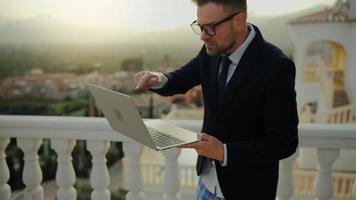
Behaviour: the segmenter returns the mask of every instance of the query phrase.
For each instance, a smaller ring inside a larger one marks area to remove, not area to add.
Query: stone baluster
[[[110,183],[110,179],[108,169],[106,163],[107,159],[106,158],[106,154],[110,146],[110,141],[87,141],[87,148],[90,152],[92,156],[92,162],[93,164],[91,173],[90,178],[90,183],[94,190],[91,195],[91,199],[94,200],[110,200],[110,191],[107,189]]]
[[[334,191],[333,187],[332,178],[332,166],[334,162],[339,156],[340,152],[339,153],[339,149],[329,149],[319,148],[317,152],[318,160],[318,170],[316,179],[314,183],[314,188],[316,196],[318,200],[330,200],[333,196]]]
[[[23,177],[23,181],[26,186],[26,189],[24,195],[25,200],[44,200],[44,194],[43,187],[40,185],[42,181],[42,174],[38,159],[37,153],[42,143],[42,138],[18,138],[17,143],[19,148],[23,151],[24,155],[24,164]]]
[[[356,178],[353,183],[352,190],[352,196],[355,197],[356,197]],[[356,151],[355,148],[352,152],[355,157],[356,155]]]
[[[354,180],[352,191],[353,198],[354,196],[356,199],[356,180]]]
[[[299,148],[296,153],[289,157],[279,162],[279,177],[277,194],[278,200],[288,200],[292,198],[294,194],[294,190],[293,171],[293,163],[294,161],[297,157],[299,153]]]
[[[125,156],[127,159],[128,164],[127,169],[128,171],[126,179],[126,183],[128,191],[126,198],[128,200],[145,200],[146,198],[143,192],[142,193],[143,185],[143,179],[141,171],[140,158],[142,154],[143,150],[143,149],[142,145],[134,142],[125,142],[123,145],[123,149],[125,153]]]
[[[162,151],[163,154],[165,158],[165,165],[163,173],[163,182],[162,180],[164,194],[162,199],[165,200],[180,200],[181,198],[179,194],[180,186],[180,182],[178,172],[178,157],[181,153],[181,149],[176,148],[172,148],[167,150]]]
[[[56,182],[59,188],[57,192],[57,199],[60,200],[75,200],[77,199],[77,195],[76,191],[73,186],[75,182],[76,178],[76,177],[72,162],[72,158],[71,154],[77,142],[73,139],[68,140],[66,139],[53,139],[52,142],[52,146],[53,148],[56,152],[58,156],[57,157],[58,165],[56,173]]]
[[[356,198],[356,178],[353,183],[352,192],[352,196]],[[353,155],[356,155],[356,150],[353,150]]]
[[[6,161],[6,157],[5,150],[10,141],[9,137],[0,137],[0,199],[3,200],[10,200],[11,194],[11,189],[9,185],[7,183],[10,177],[9,170]]]

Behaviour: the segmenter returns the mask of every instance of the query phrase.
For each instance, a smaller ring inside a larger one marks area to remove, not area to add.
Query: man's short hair
[[[247,12],[247,5],[246,0],[192,0],[193,3],[200,7],[201,6],[203,6],[208,3],[213,3],[219,5],[221,5],[226,9],[231,12],[241,11],[246,12]]]

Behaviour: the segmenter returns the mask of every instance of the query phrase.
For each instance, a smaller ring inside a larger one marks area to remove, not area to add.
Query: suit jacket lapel
[[[218,108],[217,112],[216,117],[219,117],[229,105],[233,99],[234,95],[236,95],[239,91],[243,84],[243,82],[246,78],[248,74],[255,65],[256,63],[259,59],[260,54],[259,43],[263,41],[262,37],[259,32],[256,31],[256,35],[254,39],[246,50],[240,61],[229,82],[225,90],[224,99],[222,104],[223,105]]]
[[[220,56],[215,56],[211,62],[209,62],[210,71],[209,76],[210,76],[208,85],[209,85],[210,90],[204,92],[207,92],[206,96],[210,98],[208,98],[209,107],[213,109],[211,110],[215,113],[217,110],[217,97],[216,99],[217,93],[217,82],[219,66]]]

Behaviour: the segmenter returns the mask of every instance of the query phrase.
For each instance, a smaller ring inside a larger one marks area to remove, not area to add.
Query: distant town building
[[[204,112],[204,108],[202,107],[195,107],[195,106],[188,108],[184,107],[180,107],[180,106],[176,104],[172,104],[170,112],[165,116],[162,118],[166,119],[185,120],[202,120],[203,118]]]
[[[97,84],[110,89],[123,92],[132,91],[134,86],[133,79],[132,81],[133,73],[121,72],[113,74],[98,74],[96,71],[88,74],[78,76],[73,74],[63,73],[53,73],[45,74],[39,70],[35,69],[29,75],[8,77],[2,83],[0,87],[0,96],[5,99],[26,98],[51,99],[52,100],[62,100],[67,98],[76,99],[85,97],[88,95],[87,84],[88,82]]]
[[[203,119],[204,111],[202,99],[202,91],[201,86],[197,86],[188,91],[186,94],[176,95],[175,95],[171,97],[166,97],[170,100],[171,104],[170,112],[166,115],[161,116],[166,119],[171,119],[192,120],[201,120]]]
[[[124,71],[141,71],[143,68],[143,63],[144,65],[143,58],[141,57],[137,57],[139,58],[127,58],[122,61],[121,65],[121,69]]]
[[[31,75],[10,77],[4,80],[2,84],[3,95],[5,99],[22,98],[26,97],[37,98],[56,99],[58,100],[63,99],[67,96],[65,89],[65,80],[74,77],[70,74],[66,74],[54,73],[53,74]]]

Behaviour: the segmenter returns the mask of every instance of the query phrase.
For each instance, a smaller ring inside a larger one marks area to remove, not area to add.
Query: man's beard
[[[234,46],[235,45],[235,41],[233,40],[225,47],[219,47],[218,45],[216,49],[215,47],[215,51],[212,51],[207,48],[207,46],[204,47],[206,47],[207,53],[208,55],[213,56],[221,54],[229,55],[233,52],[230,52]]]

